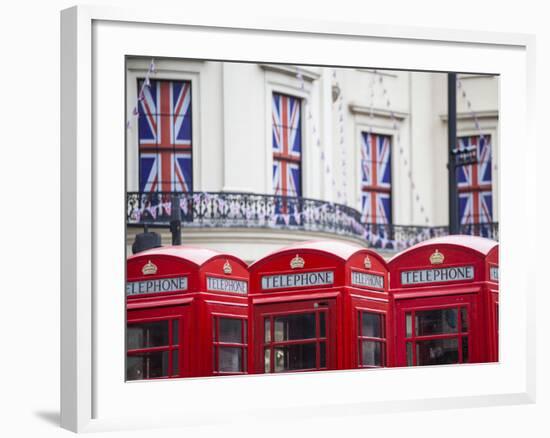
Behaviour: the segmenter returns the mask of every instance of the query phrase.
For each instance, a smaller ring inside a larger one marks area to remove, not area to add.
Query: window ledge
[[[312,82],[320,78],[321,76],[320,74],[308,69],[306,69],[299,67],[282,65],[272,64],[258,64],[263,70],[283,74],[295,78],[299,72],[305,81]]]

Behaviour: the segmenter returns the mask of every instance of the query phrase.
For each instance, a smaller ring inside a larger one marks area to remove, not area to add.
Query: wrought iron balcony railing
[[[269,228],[323,232],[354,237],[366,240],[371,247],[394,250],[403,249],[425,239],[448,234],[448,227],[409,226],[403,225],[363,223],[360,212],[353,208],[341,204],[312,199],[297,197],[242,193],[218,192],[199,192],[181,193],[159,192],[152,193],[131,192],[127,194],[127,225],[146,225],[154,227],[167,227],[174,218],[179,218],[183,227],[228,227]],[[467,234],[482,235],[496,239],[498,235],[498,224],[468,225],[463,231]]]

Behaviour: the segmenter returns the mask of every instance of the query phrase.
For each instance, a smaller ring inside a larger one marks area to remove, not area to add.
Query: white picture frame
[[[255,417],[274,418],[283,414],[293,418],[431,409],[529,403],[534,401],[535,378],[533,268],[522,254],[534,249],[537,233],[513,233],[519,228],[537,229],[536,215],[521,216],[521,205],[535,204],[535,173],[527,172],[526,155],[534,156],[535,144],[532,123],[534,116],[534,37],[528,35],[347,23],[298,20],[232,18],[221,20],[157,9],[140,11],[102,7],[76,7],[61,12],[61,74],[62,84],[61,177],[61,426],[77,432],[211,424]],[[124,382],[125,261],[124,160],[125,128],[124,55],[197,58],[406,69],[495,73],[500,75],[499,169],[501,173],[500,226],[501,244],[500,363],[368,371],[354,370],[318,373],[190,379],[150,382]],[[513,144],[523,144],[525,154],[513,156]],[[194,42],[177,47],[173,38]]]

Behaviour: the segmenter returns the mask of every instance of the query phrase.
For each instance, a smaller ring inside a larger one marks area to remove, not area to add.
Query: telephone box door
[[[476,328],[472,322],[477,320],[477,308],[474,295],[456,295],[456,296],[400,300],[396,303],[397,355],[397,366],[436,365],[475,362],[477,355],[475,340],[475,332]]]
[[[189,331],[188,304],[179,306],[129,310],[127,311],[127,343],[126,366],[126,380],[156,379],[174,377],[183,377],[189,375]]]
[[[336,352],[336,306],[335,299],[321,299],[295,302],[290,302],[257,305],[255,312],[255,351],[254,355],[255,373],[271,373],[335,369],[337,365]]]

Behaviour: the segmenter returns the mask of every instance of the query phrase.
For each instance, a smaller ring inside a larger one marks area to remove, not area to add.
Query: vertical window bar
[[[168,320],[168,341],[170,349],[168,355],[168,376],[172,376],[173,374],[173,366],[172,361],[173,349],[171,348],[173,345],[173,334],[172,319]]]
[[[363,367],[363,343],[361,339],[362,335],[362,312],[358,310],[358,326],[357,330],[358,334],[358,343],[357,341],[358,349],[358,362],[359,366]]]
[[[457,310],[457,331],[460,335],[462,332],[462,309],[464,309],[464,307],[459,307]],[[463,336],[458,336],[458,363],[463,363],[463,353],[462,348]]]
[[[316,368],[320,370],[320,344],[319,340],[320,336],[320,327],[319,323],[320,319],[320,312],[316,310],[315,315],[315,324],[316,344]]]

